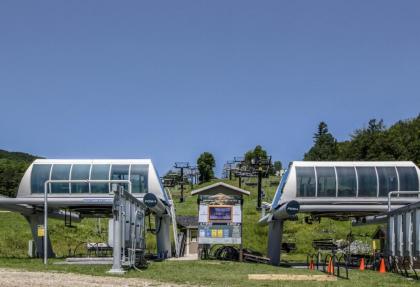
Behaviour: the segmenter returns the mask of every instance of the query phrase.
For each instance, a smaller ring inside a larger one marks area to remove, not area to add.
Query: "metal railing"
[[[48,191],[51,190],[51,184],[58,183],[69,183],[67,184],[76,183],[102,183],[117,184],[119,185],[124,184],[128,184],[128,193],[131,194],[132,188],[132,184],[130,180],[48,180],[44,182],[44,243],[44,264],[47,265],[48,263]],[[120,247],[116,246],[114,241],[114,249],[121,250],[121,241],[119,241]]]

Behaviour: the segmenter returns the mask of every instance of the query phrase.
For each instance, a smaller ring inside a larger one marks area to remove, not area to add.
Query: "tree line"
[[[411,119],[399,121],[389,127],[385,126],[383,120],[371,119],[367,124],[367,126],[356,130],[351,134],[349,140],[342,141],[338,141],[328,129],[328,125],[324,122],[319,123],[318,128],[313,137],[313,146],[304,155],[304,160],[309,161],[382,161],[403,160],[412,161],[420,166],[420,114],[416,117]]]
[[[19,185],[24,173],[29,166],[37,157],[26,153],[16,152],[9,152],[4,150],[0,150],[0,194],[5,196],[12,197],[16,196]]]

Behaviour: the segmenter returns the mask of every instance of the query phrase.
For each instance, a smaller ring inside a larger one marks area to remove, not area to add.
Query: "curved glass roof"
[[[30,181],[31,194],[44,193],[44,184],[46,180],[130,180],[132,183],[132,193],[148,193],[148,177],[149,165],[145,164],[89,164],[84,163],[80,164],[33,164]],[[110,184],[106,183],[51,183],[49,192],[59,194],[76,194],[97,193],[108,194],[110,191]]]
[[[294,162],[283,176],[273,201],[273,207],[278,204],[283,193],[288,197],[305,198],[387,198],[389,191],[419,191],[420,189],[418,168],[411,162]],[[295,171],[294,176],[288,175],[293,167]],[[295,181],[295,184],[287,184],[291,181]],[[414,195],[400,195],[409,197]]]
[[[167,192],[161,185],[161,181],[153,164],[150,159],[36,159],[26,171],[20,183],[17,195],[17,197],[42,197],[44,192],[44,185],[47,180],[59,180],[63,181],[74,180],[87,182],[57,183],[51,183],[49,191],[51,195],[58,197],[67,197],[73,195],[76,197],[109,197],[113,196],[109,192],[112,186],[108,183],[88,182],[86,181],[117,180],[130,180],[133,194],[140,197],[147,193],[152,193],[165,202],[169,203],[169,198]]]

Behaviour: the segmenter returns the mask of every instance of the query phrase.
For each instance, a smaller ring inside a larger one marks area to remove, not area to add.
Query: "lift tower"
[[[258,181],[258,194],[257,209],[260,210],[262,205],[262,177],[268,175],[270,166],[271,166],[271,156],[267,156],[267,158],[262,158],[258,156],[257,156],[252,159],[251,160],[251,166],[257,171]]]
[[[181,194],[180,201],[181,203],[184,202],[184,184],[185,186],[184,177],[184,171],[191,168],[189,162],[175,162],[174,167],[175,169],[179,169],[180,171],[180,181],[179,183],[181,187]]]

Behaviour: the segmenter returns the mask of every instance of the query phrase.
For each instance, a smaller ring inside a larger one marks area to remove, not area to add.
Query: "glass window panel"
[[[297,187],[297,196],[300,197],[315,197],[315,192],[316,188],[315,183],[315,172],[313,167],[296,167]]]
[[[44,187],[45,181],[49,180],[50,170],[52,165],[50,164],[34,164],[32,168],[31,175],[31,193],[44,193]]]
[[[75,164],[72,166],[71,175],[71,179],[74,180],[88,180],[89,178],[90,169],[91,165],[89,164]],[[72,183],[71,186],[71,193],[89,193],[89,184],[87,183]]]
[[[356,175],[354,167],[336,167],[338,182],[338,196],[341,197],[356,197],[357,191],[357,184]]]
[[[114,180],[129,180],[129,165],[112,165],[111,170],[111,179]],[[128,186],[127,184],[123,184],[125,190],[128,190]]]
[[[419,181],[417,172],[415,168],[413,167],[397,167],[400,185],[400,191],[419,191]],[[402,196],[409,197],[416,196],[418,195],[400,195]]]
[[[359,190],[358,196],[361,197],[376,197],[377,195],[377,181],[376,172],[374,167],[356,167],[357,172],[358,176]]]
[[[318,188],[317,191],[317,197],[335,197],[336,195],[336,184],[335,171],[333,167],[316,167],[317,179]]]
[[[398,183],[397,174],[395,168],[396,167],[377,167],[377,169],[379,180],[379,196],[382,197],[387,197],[389,192],[392,191],[397,191],[398,189]]]
[[[53,180],[69,180],[69,178],[71,166],[70,164],[54,164],[52,169],[51,178]],[[54,193],[69,193],[69,183],[52,183],[51,186],[51,192]]]
[[[130,179],[132,183],[132,193],[147,193],[148,191],[148,165],[131,165]]]
[[[91,176],[91,180],[108,180],[109,178],[109,173],[110,165],[108,164],[95,164],[97,165],[92,165]],[[109,184],[107,183],[91,183],[91,193],[109,193]]]
[[[280,183],[278,187],[274,198],[272,204],[272,209],[276,208],[279,204],[280,199],[284,189],[284,187],[287,181],[290,168],[289,167],[283,175],[281,179]]]

